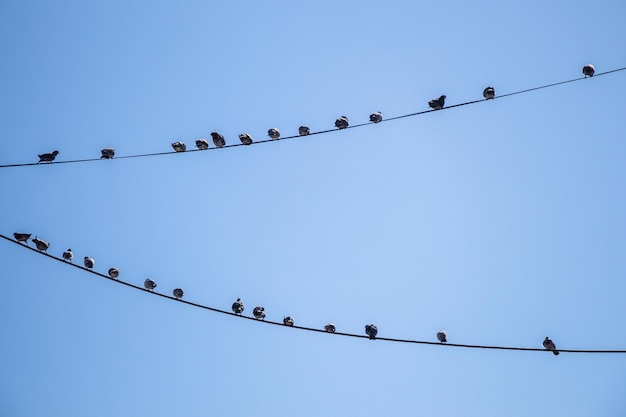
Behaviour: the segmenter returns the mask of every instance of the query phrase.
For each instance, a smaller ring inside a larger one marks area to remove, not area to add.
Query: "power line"
[[[301,138],[309,136],[324,134],[344,129],[335,128],[320,131],[312,132],[304,136],[298,135],[288,136],[277,139],[266,139],[252,142],[250,145],[244,145],[243,143],[227,145],[220,148],[216,147],[202,150],[198,149],[193,149],[183,152],[172,151],[120,156],[115,156],[115,159],[125,159],[149,157],[182,153],[194,152],[254,145],[282,140]],[[488,99],[480,99],[446,106],[438,110],[432,109],[422,111],[383,119],[379,123],[426,114],[431,112],[450,109],[488,101]],[[495,96],[494,99],[499,99],[525,93],[583,80],[588,77],[580,77],[572,79],[558,82]],[[101,161],[103,158],[89,158],[85,159],[80,159],[61,161],[54,161],[49,164],[62,164]],[[38,163],[25,163],[0,165],[0,168],[7,168],[42,165]],[[592,78],[621,71],[626,70],[626,66],[618,69],[611,70],[596,74]],[[374,124],[373,122],[368,122],[349,126],[345,129],[357,128]]]
[[[328,333],[327,330],[295,325],[287,327],[284,323],[267,320],[259,320],[253,317],[245,316],[213,307],[180,299],[161,293],[150,291],[140,286],[114,278],[73,263],[68,262],[60,258],[41,251],[21,243],[4,235],[0,234],[0,237],[19,246],[30,250],[34,252],[65,264],[108,280],[143,292],[174,301],[186,304],[190,306],[210,311],[256,322],[302,330],[327,334],[365,339],[369,339],[369,336],[359,334],[340,332]],[[464,344],[454,343],[443,343],[410,339],[393,338],[385,337],[376,337],[375,340],[391,342],[441,346],[442,347],[453,347],[479,349],[518,351],[549,352],[548,350],[537,348],[483,345]],[[558,352],[579,353],[614,353],[625,354],[626,350],[604,350],[582,349],[563,349],[559,348]]]

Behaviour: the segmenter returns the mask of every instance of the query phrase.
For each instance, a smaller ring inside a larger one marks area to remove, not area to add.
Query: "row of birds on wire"
[[[39,161],[35,164],[46,163],[53,163],[60,152],[57,150],[38,155]],[[446,94],[431,100],[427,103],[431,110],[442,110],[445,106]],[[215,131],[210,133],[211,138],[215,148],[224,148],[226,144],[225,136]],[[348,117],[343,115],[336,119],[334,125],[336,129],[341,130],[348,128],[350,126]],[[485,100],[492,100],[497,96],[494,87],[488,86],[483,91],[483,96]],[[195,143],[197,150],[208,150],[210,146],[209,142],[206,138],[196,139]],[[591,64],[587,64],[582,68],[583,78],[592,77],[595,73],[595,67]],[[101,150],[101,159],[113,159],[115,156],[115,148],[105,148]],[[187,151],[187,145],[181,141],[177,141],[170,144],[174,151],[178,153]],[[280,139],[282,132],[277,128],[271,128],[266,132],[271,141]],[[253,137],[248,133],[239,134],[239,139],[242,145],[250,145],[254,143]],[[379,111],[369,115],[369,122],[374,123],[379,123],[383,121],[383,114]],[[309,126],[303,125],[298,128],[298,136],[307,136],[311,134],[311,130]],[[24,165],[32,165],[30,164],[18,164],[15,166]]]
[[[46,253],[50,247],[50,243],[37,237],[31,239],[31,234],[14,232],[15,242],[28,245],[28,240],[32,241],[38,251]],[[379,330],[375,324],[368,324],[364,326],[365,333],[369,339],[376,339]],[[245,308],[243,301],[239,298],[230,306],[234,314],[241,316]],[[253,317],[258,320],[265,320],[266,316],[265,308],[262,306],[255,306],[252,311]],[[560,355],[553,341],[548,336],[543,340],[543,347],[547,350],[552,351],[554,355]],[[153,292],[158,285],[151,277],[144,280],[144,287],[148,292]],[[95,266],[95,260],[88,256],[84,256],[83,261],[84,267],[92,271]],[[72,263],[74,258],[74,254],[72,249],[67,249],[62,254],[62,259],[67,262]],[[441,330],[436,333],[436,337],[439,342],[443,344],[448,342],[448,335],[445,330]],[[119,269],[115,267],[108,268],[108,277],[114,280],[118,280],[120,273]],[[172,292],[173,297],[177,300],[181,300],[184,296],[184,292],[182,288],[175,288]],[[294,318],[290,316],[283,316],[283,324],[290,327],[294,326],[295,322]],[[334,323],[329,323],[324,326],[324,331],[328,333],[336,333],[336,327]]]

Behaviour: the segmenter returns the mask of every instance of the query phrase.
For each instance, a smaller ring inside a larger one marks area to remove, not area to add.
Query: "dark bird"
[[[494,99],[495,95],[495,90],[493,87],[489,86],[485,88],[483,92],[483,95],[485,99]]]
[[[147,278],[144,282],[144,286],[147,290],[151,291],[155,289],[157,286],[157,285],[154,280]]]
[[[306,136],[310,134],[310,129],[308,126],[304,125],[302,126],[300,126],[298,131],[300,136]]]
[[[238,298],[232,305],[232,310],[235,314],[239,314],[240,316],[244,310],[244,305],[240,298]]]
[[[173,295],[176,299],[180,300],[183,297],[184,293],[182,289],[181,288],[177,288],[173,290]]]
[[[446,97],[447,96],[443,95],[436,99],[430,100],[428,103],[431,108],[435,110],[443,109],[445,102]]]
[[[51,163],[56,157],[59,153],[59,152],[60,151],[56,150],[50,153],[46,153],[38,155],[39,159],[40,159],[38,163],[44,162]]]
[[[259,319],[264,320],[265,316],[266,316],[265,314],[264,307],[263,307],[258,306],[253,309],[253,314],[256,319]]]
[[[283,324],[287,326],[293,326],[294,324],[294,319],[292,317],[288,316],[287,316],[283,318]]]
[[[178,141],[171,144],[172,148],[177,152],[185,152],[186,150],[186,145],[182,142]]]
[[[84,265],[85,267],[90,269],[94,268],[95,263],[94,259],[93,259],[86,256],[84,258]]]
[[[246,133],[239,135],[239,138],[242,144],[246,145],[250,145],[253,143],[253,139],[252,136]]]
[[[113,158],[115,154],[115,150],[112,148],[106,148],[101,150],[101,155],[102,153],[101,159],[111,159]]]
[[[330,323],[324,326],[324,330],[329,333],[335,333],[336,329],[335,325],[332,323]]]
[[[195,141],[196,147],[200,150],[206,150],[209,148],[209,144],[207,140],[203,138]]]
[[[595,68],[592,64],[588,64],[583,67],[582,71],[585,76],[585,78],[593,76],[595,72]]]
[[[437,332],[437,339],[442,343],[447,343],[447,332],[443,330],[439,330],[441,331]]]
[[[213,132],[209,135],[211,135],[213,142],[215,146],[220,148],[224,147],[226,143],[225,142],[224,136],[216,132]]]
[[[373,324],[369,324],[365,326],[365,331],[367,335],[368,335],[370,339],[375,339],[376,336],[378,331],[376,326]]]
[[[43,251],[47,253],[47,249],[50,247],[50,243],[47,242],[37,238],[36,236],[34,239],[31,239],[32,241],[36,246],[36,247],[39,251]]]
[[[22,233],[18,233],[16,232],[13,234],[16,241],[21,242],[25,242],[27,245],[28,243],[28,239],[30,239],[31,235],[32,234]]]
[[[336,119],[335,123],[335,127],[339,129],[345,129],[349,126],[349,122],[347,117],[345,116],[341,116],[340,118]]]
[[[118,268],[112,267],[108,270],[108,272],[109,276],[113,279],[117,279],[119,276],[119,272]]]
[[[546,337],[543,342],[543,347],[547,350],[552,351],[554,355],[559,355],[559,351],[557,350],[555,345],[553,341],[547,337]]]
[[[372,114],[369,117],[370,122],[376,123],[380,123],[383,119],[382,114],[381,112],[376,112]]]
[[[67,250],[63,252],[62,256],[64,260],[71,262],[72,262],[73,257],[73,253],[71,249],[67,249]]]
[[[280,133],[279,129],[275,128],[272,128],[268,130],[268,135],[272,140],[276,140],[280,138]]]

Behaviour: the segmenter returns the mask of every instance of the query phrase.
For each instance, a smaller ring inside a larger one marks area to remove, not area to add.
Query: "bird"
[[[63,252],[62,256],[64,260],[71,262],[72,262],[73,257],[73,253],[71,249],[68,248],[67,250]]]
[[[283,318],[283,324],[287,326],[294,326],[294,319],[292,317],[288,316],[287,316]]]
[[[591,64],[586,64],[582,69],[582,71],[585,76],[585,78],[594,76],[595,71],[595,67]]]
[[[300,136],[306,136],[310,134],[310,128],[307,126],[305,125],[301,125],[298,130]]]
[[[25,242],[28,246],[28,239],[30,239],[31,235],[32,234],[14,232],[16,233],[13,233],[15,240],[19,242]]]
[[[542,344],[545,349],[553,352],[554,356],[559,355],[559,351],[557,350],[555,345],[554,342],[546,336]]]
[[[447,332],[443,330],[439,330],[441,331],[437,332],[437,339],[442,343],[447,343]]]
[[[253,140],[252,136],[246,133],[239,135],[239,138],[242,144],[247,145],[251,145],[253,141]]]
[[[430,100],[428,103],[431,108],[435,110],[443,109],[445,102],[446,97],[447,96],[443,95],[436,99]]]
[[[244,305],[240,298],[236,298],[238,299],[232,304],[232,311],[236,314],[237,314],[241,315],[244,310]]]
[[[185,152],[186,150],[186,145],[182,142],[178,141],[171,144],[171,145],[176,152]]]
[[[491,86],[489,86],[485,88],[483,92],[483,95],[485,99],[494,99],[495,95],[495,89]]]
[[[37,237],[33,238],[35,239],[31,239],[32,241],[36,246],[36,247],[39,251],[43,251],[47,253],[47,249],[50,247],[50,243],[42,240]]]
[[[369,117],[370,122],[376,123],[380,123],[383,119],[382,114],[381,112],[376,112],[372,114]]]
[[[115,150],[112,148],[106,148],[101,150],[101,155],[102,153],[101,159],[111,159],[113,158],[115,154]]]
[[[85,267],[90,269],[94,268],[95,263],[94,259],[90,258],[87,256],[85,256],[84,259],[84,265]]]
[[[180,300],[183,296],[184,295],[184,291],[180,288],[177,288],[173,290],[173,295],[176,299]]]
[[[376,326],[373,324],[369,324],[365,326],[365,331],[367,335],[368,335],[370,339],[375,339],[376,336],[378,331]]]
[[[147,278],[144,282],[144,287],[148,290],[150,291],[155,290],[153,289],[157,287],[157,284],[151,279]]]
[[[44,162],[51,163],[56,157],[59,153],[59,151],[58,150],[54,150],[54,151],[50,153],[46,153],[38,155],[39,159],[40,159],[38,163]]]
[[[117,279],[119,276],[119,272],[118,268],[112,267],[108,269],[108,272],[109,276],[113,279]]]
[[[206,150],[209,148],[209,144],[207,140],[203,138],[202,138],[195,141],[196,145],[196,147],[200,150]]]
[[[335,325],[332,323],[330,323],[324,326],[324,330],[329,333],[335,333],[336,329]]]
[[[279,139],[280,135],[280,133],[279,129],[275,128],[272,128],[268,130],[268,136],[273,140],[275,140]]]
[[[264,320],[265,316],[265,314],[264,307],[263,307],[258,306],[253,309],[253,314],[256,319],[259,319]]]
[[[335,120],[335,127],[339,129],[345,129],[349,126],[349,122],[347,117],[346,116],[342,116]]]
[[[216,132],[213,132],[210,134],[215,145],[217,147],[221,148],[225,146],[225,141],[224,136]]]

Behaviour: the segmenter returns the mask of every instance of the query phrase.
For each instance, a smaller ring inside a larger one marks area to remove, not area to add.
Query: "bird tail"
[[[558,356],[560,352],[557,350],[553,350],[553,354],[556,356],[557,354]]]

